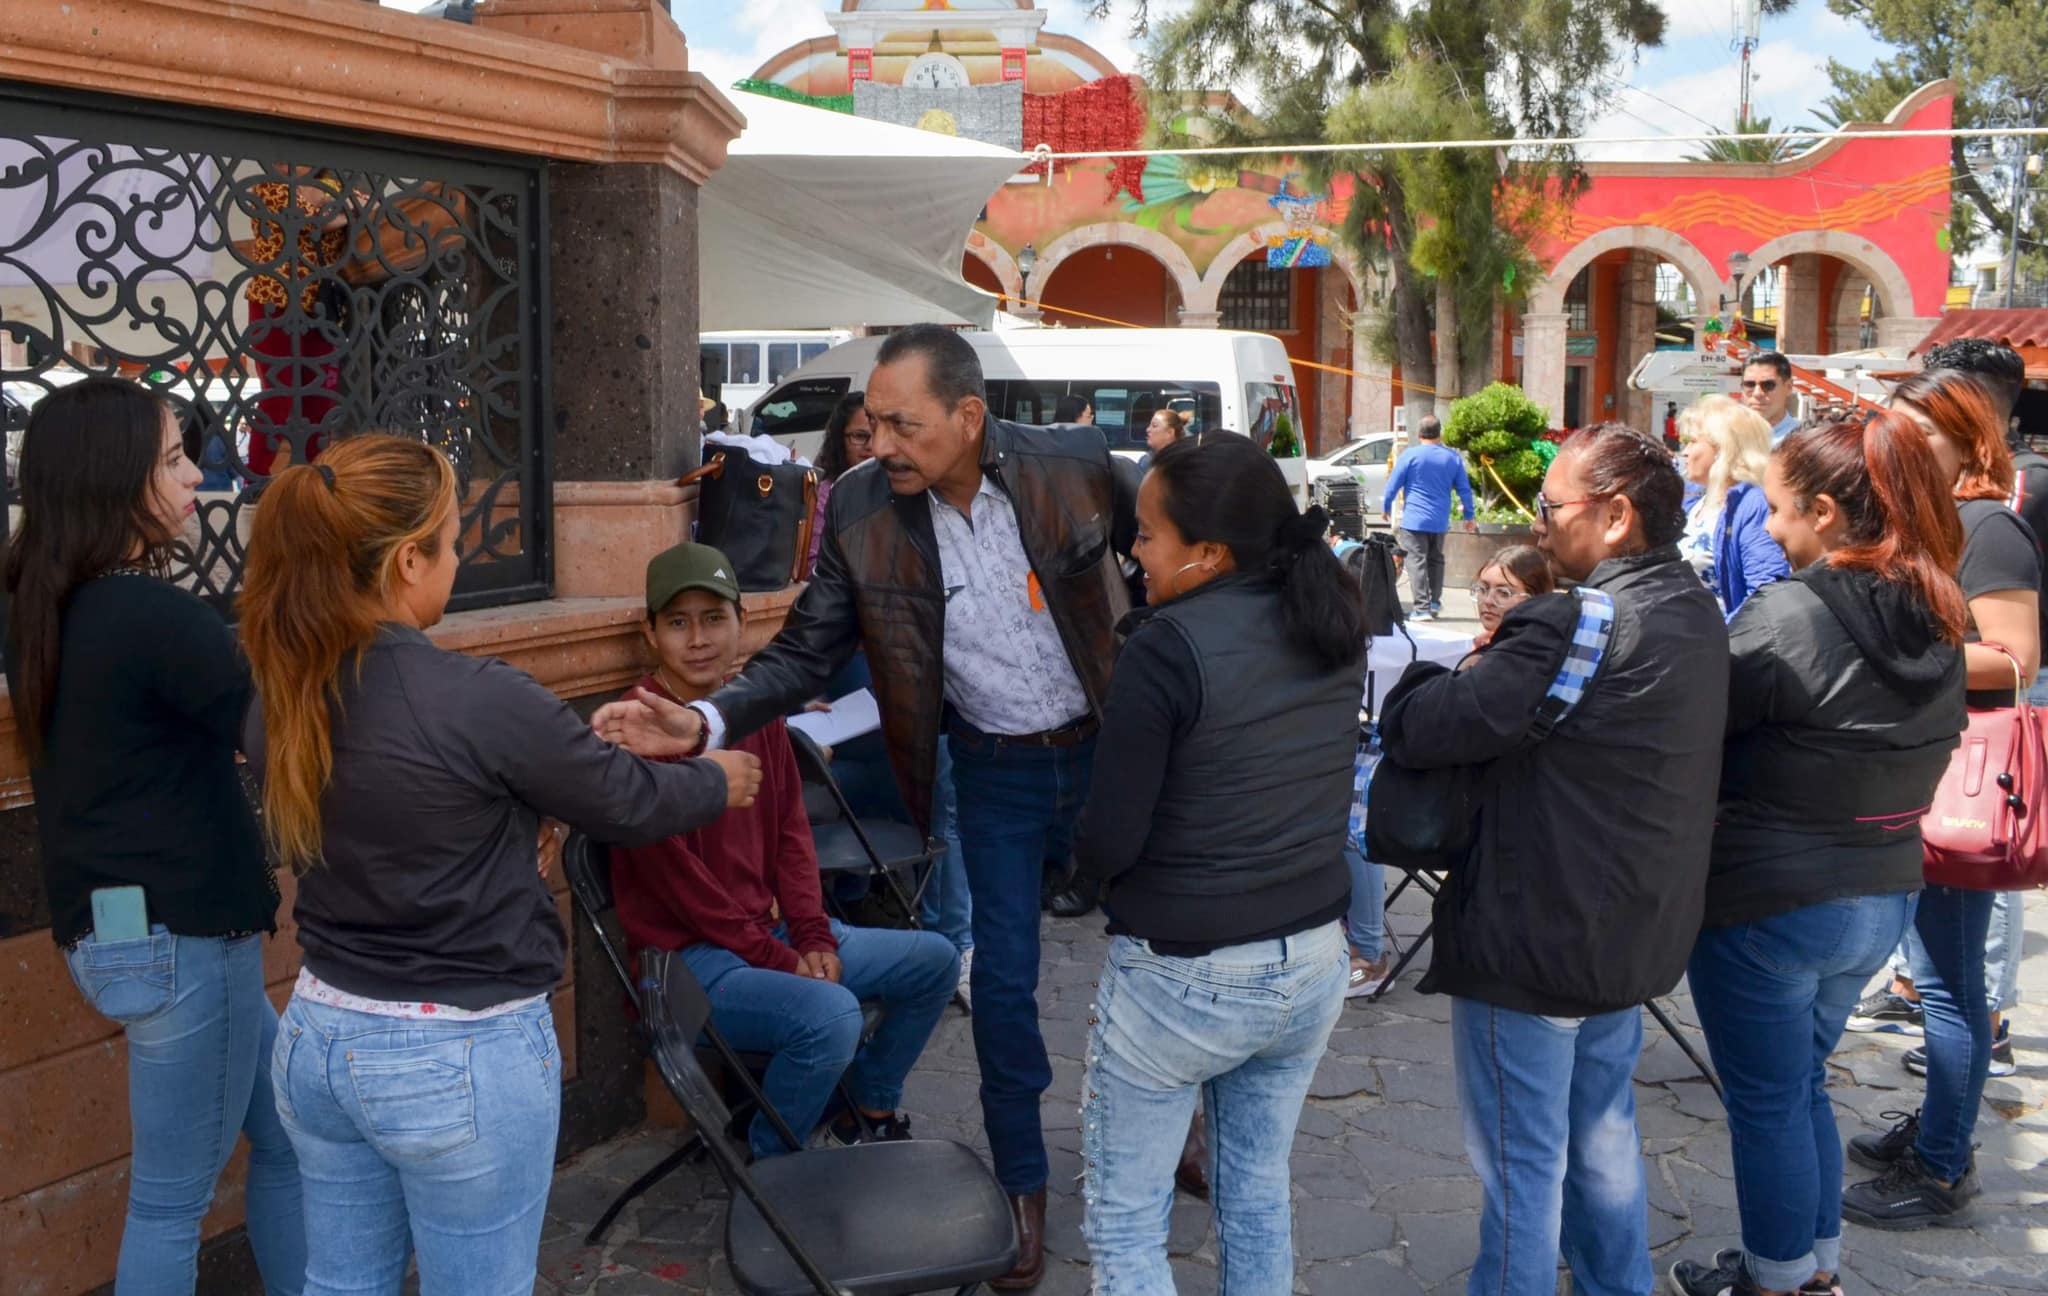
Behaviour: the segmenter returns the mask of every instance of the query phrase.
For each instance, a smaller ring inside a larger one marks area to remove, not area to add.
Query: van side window
[[[1217,429],[1221,424],[1221,388],[1214,383],[1128,382],[1081,381],[1070,384],[1071,390],[1093,404],[1095,425],[1102,430],[1111,449],[1144,450],[1146,430],[1154,413],[1161,408],[1172,409],[1187,418],[1189,431],[1196,434]]]
[[[801,364],[799,343],[769,343],[768,348],[768,361],[767,382],[780,383],[796,370]]]
[[[729,377],[729,346],[722,342],[700,342],[700,389],[706,394],[715,398]]]
[[[761,360],[759,343],[730,343],[729,381],[738,384],[753,384],[761,381]]]

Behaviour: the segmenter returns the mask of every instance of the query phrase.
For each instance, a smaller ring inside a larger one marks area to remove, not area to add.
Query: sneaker
[[[1427,609],[1416,609],[1409,614],[1408,620],[1412,622],[1429,622],[1435,620],[1435,614]]]
[[[1846,1024],[1847,1031],[1859,1033],[1891,1033],[1918,1037],[1924,1035],[1924,1016],[1921,1004],[1894,993],[1888,987],[1866,997],[1857,1004]]]
[[[1443,614],[1443,606],[1441,602],[1433,600],[1429,608],[1432,617],[1441,617]]]
[[[1931,1174],[1914,1149],[1909,1148],[1877,1178],[1845,1188],[1841,1202],[1843,1218],[1865,1226],[1889,1230],[1915,1230],[1927,1227],[1967,1227],[1972,1213],[1971,1204],[1983,1189],[1973,1167],[1953,1185],[1945,1187]]]
[[[962,1007],[963,1011],[971,1015],[972,1011],[971,984],[971,973],[974,951],[971,947],[960,952],[959,961],[959,975],[953,998]]]
[[[1883,1135],[1860,1134],[1850,1140],[1846,1151],[1851,1160],[1868,1168],[1883,1171],[1895,1164],[1903,1154],[1915,1145],[1919,1130],[1919,1113],[1917,1109],[1911,1113],[1892,1111],[1882,1113],[1880,1118],[1897,1121],[1893,1127]]]
[[[2017,1068],[2009,1033],[2009,1022],[2001,1020],[1999,1032],[1995,1038],[1991,1052],[1988,1075],[1995,1077],[2011,1076],[2016,1073]],[[1903,1057],[1904,1068],[1916,1076],[1925,1077],[1927,1073],[1927,1051],[1924,1045],[1908,1051]]]
[[[1729,1248],[1718,1252],[1711,1266],[1684,1259],[1676,1261],[1668,1272],[1670,1287],[1675,1296],[1749,1296],[1760,1291],[1747,1274],[1743,1251],[1739,1248]]]
[[[1845,1296],[1845,1292],[1838,1278],[1825,1280],[1815,1277],[1802,1284],[1797,1290],[1796,1296]]]
[[[1369,961],[1353,956],[1350,961],[1349,978],[1345,994],[1346,999],[1367,996],[1375,993],[1385,984],[1392,961],[1384,954],[1379,960]]]
[[[843,1113],[827,1126],[833,1142],[840,1146],[851,1146],[863,1143],[878,1143],[910,1140],[914,1137],[908,1115],[898,1111],[885,1118],[865,1117],[866,1131],[855,1121],[850,1113]]]

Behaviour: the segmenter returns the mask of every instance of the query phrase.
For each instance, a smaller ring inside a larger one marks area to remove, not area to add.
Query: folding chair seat
[[[642,1049],[651,1053],[652,1039],[641,989],[628,972],[623,933],[610,930],[618,925],[608,849],[576,831],[563,845],[563,866],[577,910],[582,913],[599,944],[633,1010]],[[677,1149],[623,1190],[601,1215],[585,1238],[587,1244],[597,1245],[624,1208],[687,1161],[705,1153],[701,1132],[692,1133]],[[769,1055],[727,1051],[732,1065],[752,1085],[752,1078],[764,1072],[772,1059]],[[863,1001],[863,1042],[872,1036],[880,1021],[880,1004]],[[731,1118],[741,1129],[754,1110],[749,1102]],[[842,1088],[839,1096],[851,1107],[851,1099]]]
[[[951,1141],[914,1140],[803,1150],[747,1165],[726,1138],[711,1135],[705,1145],[731,1192],[725,1230],[726,1249],[736,1283],[749,1296],[899,1296],[951,1288],[962,1294],[1011,1270],[1019,1248],[1013,1218],[1000,1186],[972,1149]],[[653,1055],[664,1082],[699,1131],[724,1131],[730,1120],[725,1104],[699,1062],[692,1042],[706,1037],[720,1056],[731,1058],[731,1049],[711,1024],[709,1000],[685,964],[671,952],[649,951],[642,959],[641,1000],[649,1005]],[[792,1147],[797,1142],[780,1115],[746,1076],[754,1100]]]

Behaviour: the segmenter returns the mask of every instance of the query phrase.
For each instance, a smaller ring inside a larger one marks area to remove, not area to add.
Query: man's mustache
[[[898,474],[916,472],[917,468],[915,464],[909,460],[897,458],[883,458],[881,461],[886,472]]]

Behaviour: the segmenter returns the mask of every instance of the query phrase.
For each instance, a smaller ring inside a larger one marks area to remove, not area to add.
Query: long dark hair
[[[163,451],[164,401],[125,378],[95,377],[54,392],[39,402],[29,419],[21,451],[17,489],[23,520],[7,546],[4,581],[10,600],[8,629],[18,664],[13,704],[19,731],[32,762],[42,759],[57,684],[62,612],[78,586],[112,569],[134,565],[165,575],[174,536],[152,510],[154,479]]]
[[[1182,438],[1158,453],[1150,470],[1163,490],[1165,512],[1186,543],[1215,542],[1229,548],[1238,571],[1277,579],[1281,589],[1284,629],[1290,644],[1328,670],[1357,665],[1364,653],[1365,627],[1358,587],[1322,540],[1328,519],[1319,507],[1299,513],[1278,464],[1250,440],[1238,435],[1213,435],[1198,441]]]
[[[1848,543],[1825,557],[1831,567],[1869,571],[1883,580],[1908,587],[1928,610],[1944,640],[1959,645],[1969,621],[1966,601],[1955,577],[1964,545],[1963,529],[1925,432],[1908,416],[1887,411],[1863,419],[1847,418],[1809,425],[1792,433],[1775,453],[1781,476],[1804,513],[1818,495],[1829,495],[1844,514]]]
[[[1922,370],[1899,383],[1892,391],[1892,404],[1905,403],[1922,412],[1960,451],[1965,459],[1959,480],[1953,485],[1952,494],[1956,500],[1992,499],[2005,500],[2011,495],[2015,482],[2015,471],[2005,432],[1986,388],[1972,375],[1960,370]]]
[[[829,415],[826,425],[823,445],[815,464],[824,481],[835,481],[850,467],[846,445],[846,433],[854,415],[864,409],[864,392],[853,391],[840,398]]]

